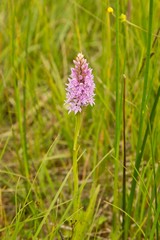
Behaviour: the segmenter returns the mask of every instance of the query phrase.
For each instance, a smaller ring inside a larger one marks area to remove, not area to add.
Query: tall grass
[[[160,132],[159,115],[160,107],[159,103],[160,87],[159,57],[160,53],[159,44],[159,16],[160,6],[158,1],[114,1],[59,0],[29,1],[1,0],[0,5],[0,74],[1,78],[0,89],[0,239],[45,239],[54,240],[71,239],[76,240],[111,239],[115,240],[122,239],[160,239],[160,201],[159,186],[160,180],[159,153]],[[65,87],[72,63],[78,52],[82,52],[92,68],[96,85],[95,107],[88,107],[83,110],[83,118],[80,129],[77,121],[79,134],[75,135],[75,115],[68,113],[64,106],[65,94]],[[109,6],[113,8],[113,14],[107,11]]]

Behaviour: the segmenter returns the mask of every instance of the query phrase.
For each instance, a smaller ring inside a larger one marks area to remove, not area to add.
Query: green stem
[[[23,140],[22,138],[23,146],[23,152],[25,168],[26,176],[28,179],[29,175],[29,170],[28,155],[27,146],[27,142],[26,125],[27,127],[26,118],[26,91],[27,79],[28,57],[28,45],[29,37],[30,21],[30,11],[28,11],[28,22],[27,27],[26,42],[25,47],[26,59],[24,67],[24,73],[23,90],[23,118],[22,127],[23,135],[22,133]]]
[[[74,136],[73,153],[73,201],[74,211],[75,213],[78,207],[79,198],[78,195],[78,165],[77,161],[78,151],[78,147],[77,145],[79,133],[81,125],[81,115],[79,112],[75,117],[75,131]]]
[[[123,240],[125,236],[125,220],[126,204],[126,126],[125,117],[126,113],[125,108],[126,90],[126,78],[124,75],[124,79],[123,94],[123,184],[122,182],[123,188],[123,194],[122,201],[123,217],[122,225],[123,235]]]
[[[23,161],[19,164],[21,164],[21,169],[22,173],[25,172],[25,175],[28,180],[29,178],[29,168],[27,154],[26,134],[26,127],[25,129],[26,123],[25,124],[26,118],[26,110],[24,107],[24,123],[22,118],[21,107],[20,94],[18,81],[16,73],[17,70],[15,66],[15,47],[16,49],[15,42],[16,37],[15,26],[15,9],[14,2],[11,1],[10,7],[11,5],[12,23],[12,36],[11,40],[12,48],[11,53],[12,51],[11,58],[12,67],[14,74],[15,72],[14,80],[15,98],[16,114],[19,125],[20,135],[23,153]],[[23,105],[26,106],[26,90],[23,89]],[[28,48],[27,43],[28,39],[26,42],[26,49]],[[24,79],[24,83],[25,85],[26,78],[25,76]],[[26,187],[26,192],[27,190],[27,185]]]
[[[139,129],[137,146],[136,153],[136,157],[135,168],[132,181],[131,190],[128,203],[128,214],[130,215],[131,213],[133,202],[136,186],[138,174],[139,169],[142,157],[142,146],[143,148],[142,140],[142,136],[144,121],[145,111],[146,113],[147,88],[149,76],[150,57],[151,45],[152,27],[153,9],[153,0],[150,0],[149,13],[148,32],[148,40],[147,49],[146,66],[144,78],[143,94],[142,99],[140,117],[140,124]],[[130,223],[129,217],[126,221],[126,228],[125,235],[125,239],[128,239],[128,231]]]
[[[116,0],[116,70],[115,74],[116,82],[116,123],[115,142],[115,161],[114,186],[114,205],[118,206],[118,178],[119,164],[118,159],[119,161],[119,151],[120,133],[120,100],[119,81],[119,0]],[[117,211],[118,211],[115,207],[113,210],[113,234],[117,235],[117,225],[118,227],[117,220]],[[114,236],[113,237],[114,239]]]

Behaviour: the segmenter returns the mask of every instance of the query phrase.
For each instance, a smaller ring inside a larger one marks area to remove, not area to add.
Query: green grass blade
[[[142,142],[142,137],[144,121],[146,109],[146,105],[147,97],[146,99],[147,93],[147,88],[149,77],[150,58],[151,47],[152,31],[152,27],[153,9],[153,0],[150,0],[149,9],[149,13],[148,32],[148,37],[147,50],[146,65],[144,79],[143,91],[141,107],[140,116],[139,130],[138,135],[138,139],[136,151],[136,158],[135,167],[139,172],[139,169],[142,157],[142,149],[144,146],[144,144]],[[137,176],[137,171],[134,170],[134,177],[132,181],[131,189],[129,198],[128,203],[128,214],[131,214],[131,212],[134,196],[136,187],[136,183],[135,179],[137,179],[138,175]],[[127,239],[128,233],[129,223],[129,219],[127,219],[126,222],[125,235],[125,239]]]

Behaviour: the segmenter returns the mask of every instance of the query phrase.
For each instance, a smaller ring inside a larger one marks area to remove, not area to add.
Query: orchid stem
[[[74,189],[73,194],[74,192],[73,198],[73,202],[74,212],[76,212],[77,211],[79,199],[78,194],[78,181],[79,183],[78,176],[78,167],[77,160],[78,152],[78,148],[79,148],[77,144],[81,125],[81,115],[82,114],[78,113],[75,118],[75,131],[74,136],[73,153],[73,187]]]

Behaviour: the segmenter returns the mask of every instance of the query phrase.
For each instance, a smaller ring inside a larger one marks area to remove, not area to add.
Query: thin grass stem
[[[116,85],[116,122],[115,141],[115,156],[116,160],[120,159],[119,158],[119,151],[120,133],[120,106],[119,81],[119,2],[120,1],[116,0],[116,69],[115,73]],[[118,206],[118,177],[119,165],[118,161],[116,161],[115,162],[114,187],[114,205]],[[116,235],[117,223],[117,208],[113,208],[113,229]]]
[[[125,120],[126,112],[125,106],[126,92],[126,77],[124,76],[123,93],[123,184],[122,182],[123,190],[122,202],[123,216],[122,226],[123,234],[123,240],[125,236],[125,219],[126,203],[126,124]]]

